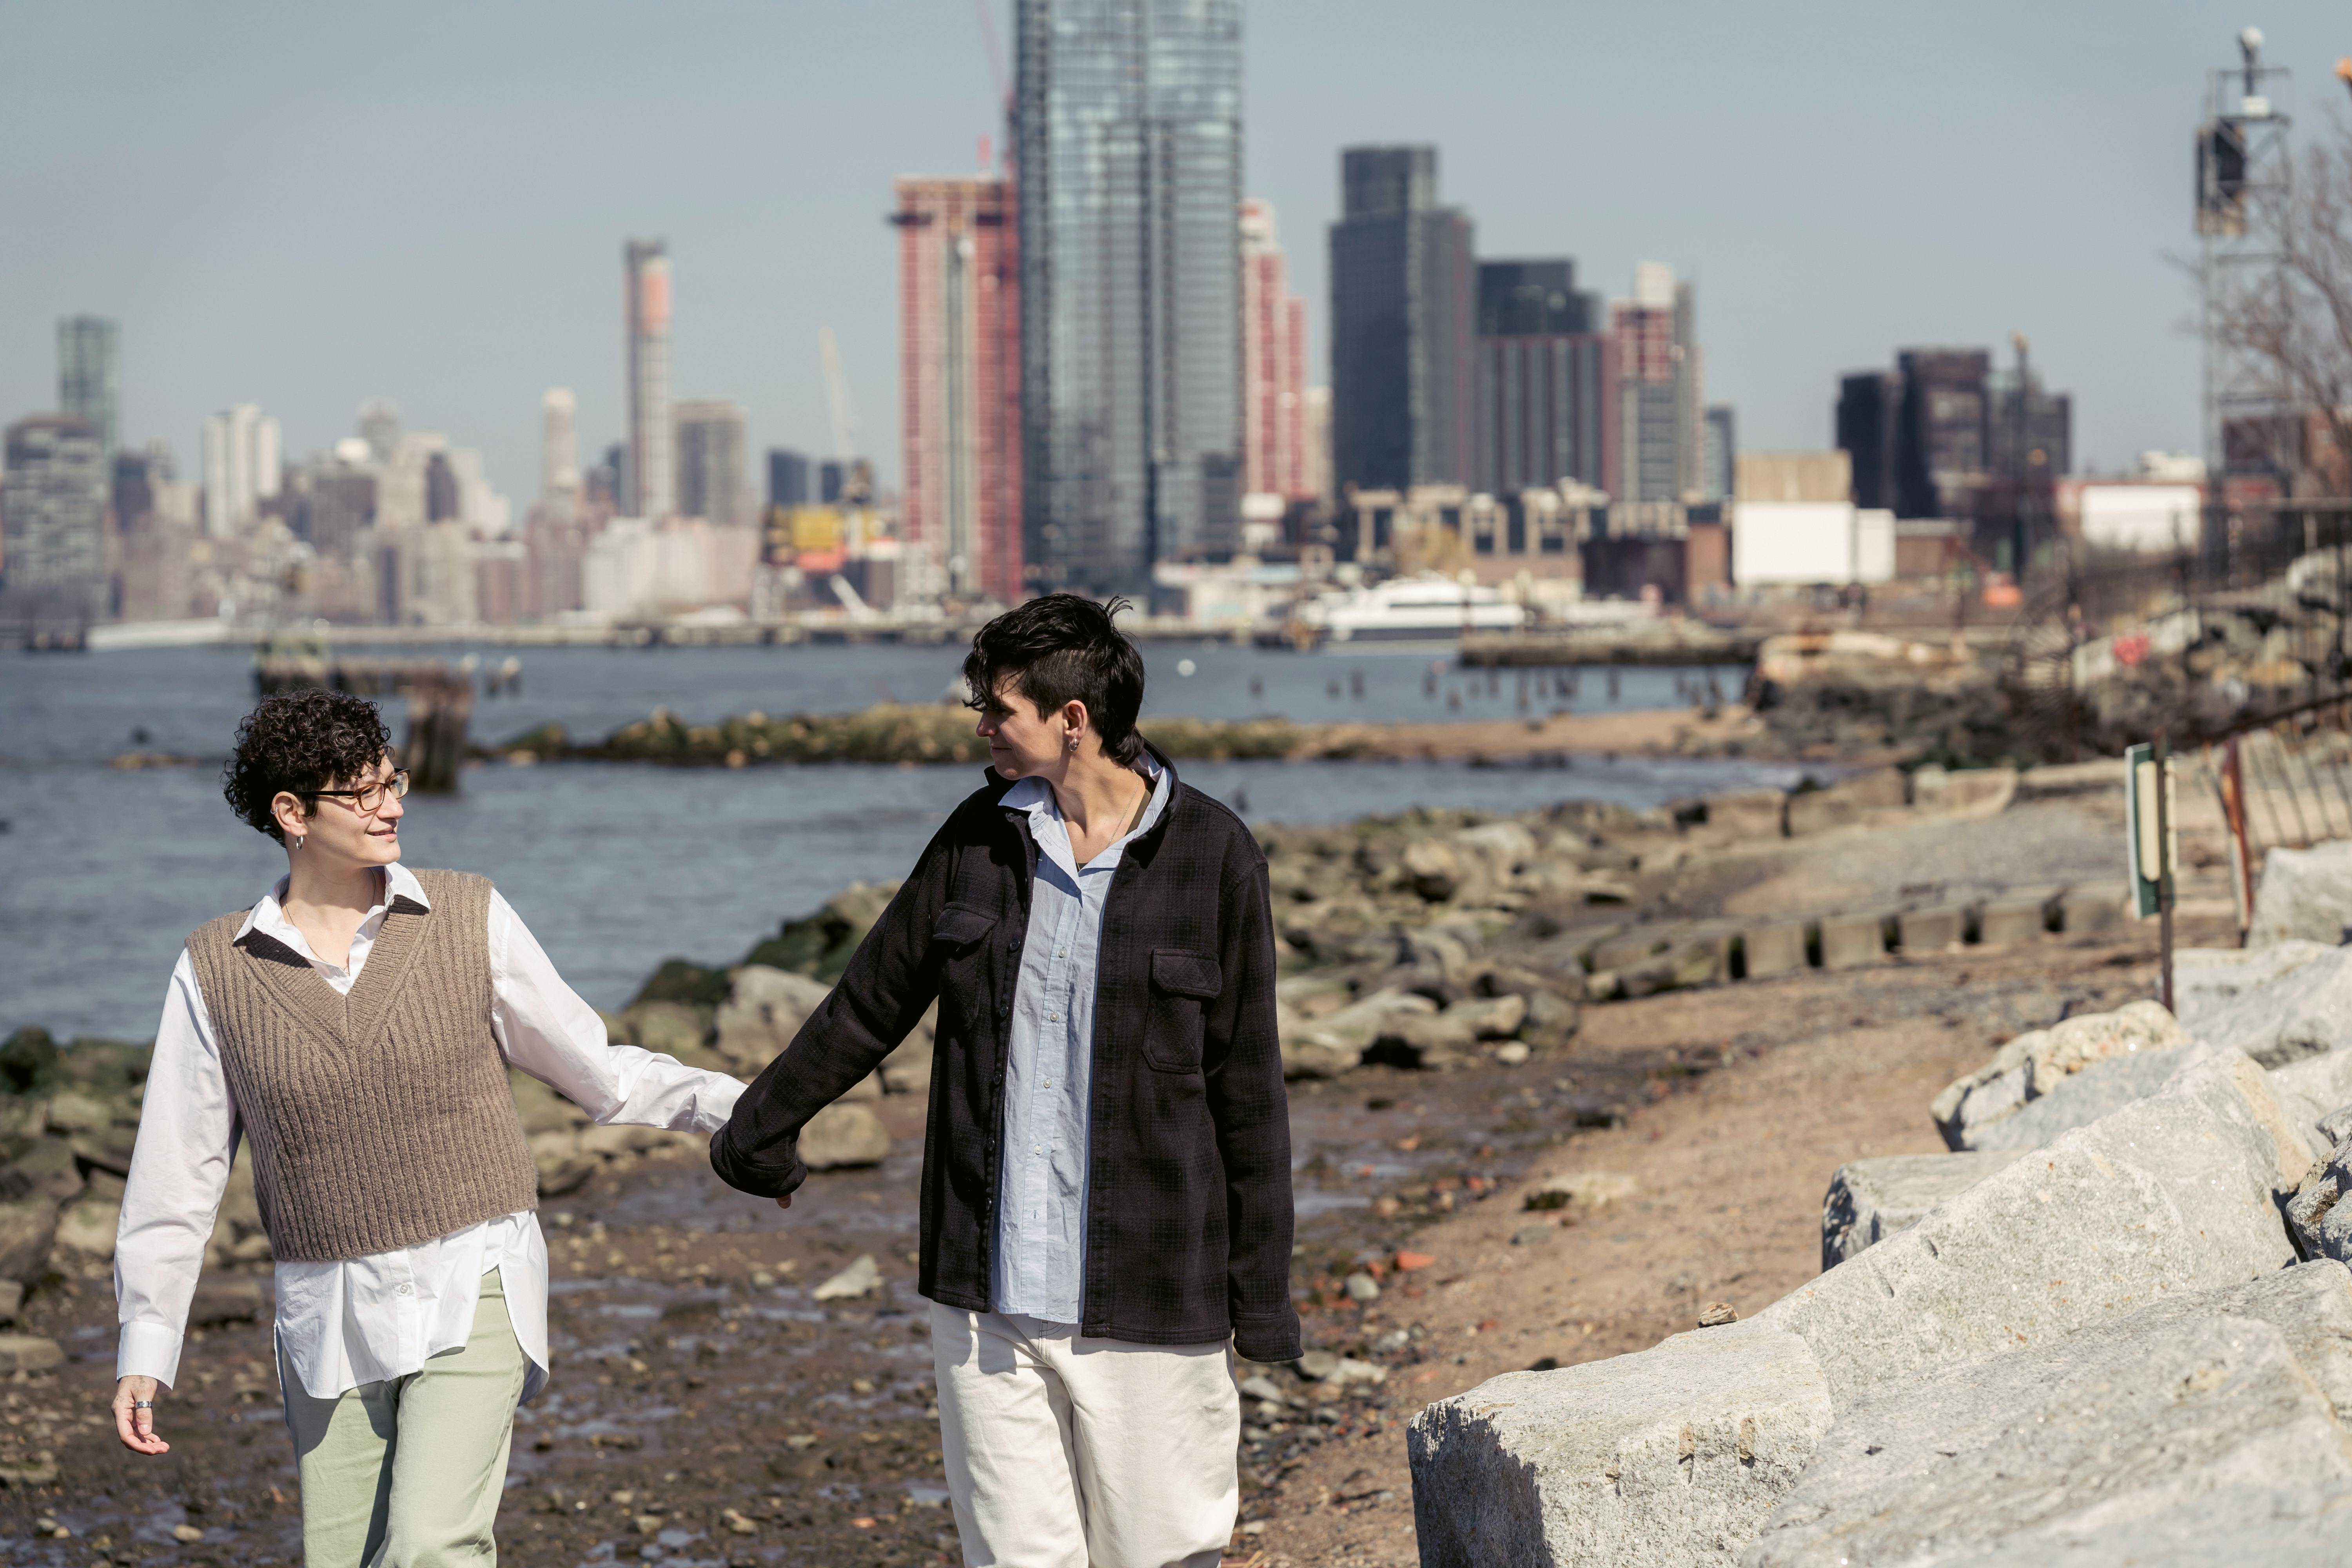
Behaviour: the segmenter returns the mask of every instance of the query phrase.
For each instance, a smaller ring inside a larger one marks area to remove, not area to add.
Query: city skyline
[[[0,174],[14,220],[0,243],[0,398],[13,416],[53,405],[56,321],[85,313],[121,322],[121,443],[163,438],[190,472],[205,416],[248,401],[281,415],[289,458],[328,447],[372,395],[483,449],[499,488],[527,496],[537,464],[539,395],[550,384],[577,387],[583,453],[623,435],[612,254],[627,233],[666,235],[679,271],[676,384],[744,405],[752,446],[830,451],[814,331],[835,325],[868,452],[897,483],[895,289],[884,193],[892,175],[969,168],[980,135],[1002,136],[983,46],[968,10],[943,11],[927,30],[841,9],[795,17],[793,56],[840,61],[784,95],[767,90],[751,66],[774,20],[751,9],[704,13],[645,44],[657,58],[740,35],[742,65],[662,137],[599,127],[593,113],[535,119],[551,100],[641,78],[613,9],[587,9],[536,59],[539,33],[519,23],[427,9],[400,36],[349,17],[199,27],[157,9],[25,16],[20,45],[0,67],[0,122],[35,146],[61,91],[106,99],[99,134]],[[1272,201],[1294,235],[1318,233],[1337,213],[1331,163],[1348,142],[1429,141],[1443,150],[1447,199],[1472,214],[1484,255],[1568,255],[1612,292],[1640,258],[1664,258],[1706,294],[1707,399],[1739,408],[1743,446],[1826,447],[1838,374],[1881,362],[1892,343],[1998,344],[2018,328],[2076,401],[2078,460],[2114,469],[2142,446],[2196,447],[2196,359],[2188,283],[2163,258],[2189,248],[2183,165],[2203,69],[2227,62],[2235,26],[2256,20],[2297,77],[2296,111],[2307,131],[2335,89],[2324,7],[2275,4],[2241,19],[1988,10],[1958,19],[1822,18],[1798,28],[1700,6],[1674,26],[1472,5],[1456,42],[1407,49],[1378,4],[1342,37],[1311,8],[1259,2],[1244,16],[1247,194]],[[676,144],[719,131],[842,151],[793,161],[782,179],[676,159]],[[1308,380],[1328,374],[1321,247],[1294,244],[1292,287],[1309,302]],[[1634,152],[1599,134],[1635,93],[1685,83],[1690,111],[1651,121]],[[889,94],[892,111],[844,140],[837,79]],[[357,84],[347,108],[295,85],[322,50]],[[352,134],[271,138],[260,127],[298,108]],[[1561,50],[1610,67],[1567,96],[1549,84]],[[449,79],[428,93],[408,33],[452,51]],[[1528,47],[1471,66],[1469,40],[1507,28]],[[499,171],[527,156],[551,174],[522,196]],[[1841,139],[1876,114],[1898,133]],[[1685,51],[1693,25],[1722,47]],[[108,58],[103,82],[69,62]]]

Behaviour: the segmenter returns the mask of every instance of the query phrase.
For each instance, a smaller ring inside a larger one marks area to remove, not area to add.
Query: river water
[[[179,942],[203,919],[250,902],[283,870],[283,851],[230,816],[219,793],[219,763],[252,697],[249,659],[242,651],[194,648],[73,656],[0,654],[0,1032],[34,1022],[63,1036],[149,1037]],[[980,768],[838,765],[724,771],[585,763],[470,768],[457,796],[411,796],[404,835],[411,864],[471,868],[493,877],[580,993],[606,1008],[624,1004],[656,963],[673,954],[721,963],[851,881],[899,877],[948,810],[982,782]],[[492,742],[551,721],[595,736],[665,705],[698,722],[741,711],[834,711],[941,697],[955,678],[957,649],[885,647],[526,649],[520,693],[478,702],[473,732]],[[1259,821],[1333,821],[1430,805],[1515,812],[1575,797],[1645,806],[1699,793],[1793,783],[1795,769],[1745,762],[1578,758],[1570,765],[1475,766],[1458,763],[1181,763],[1182,776]],[[1146,713],[1378,720],[1500,717],[1520,710],[1517,674],[1455,671],[1415,654],[1316,657],[1220,645],[1151,645]],[[1529,711],[1677,706],[1698,672],[1627,668],[1612,700],[1604,672],[1587,669],[1572,693],[1531,678]],[[134,749],[197,757],[196,764],[124,771],[109,760]],[[1717,683],[1736,694],[1742,672],[1722,669]]]

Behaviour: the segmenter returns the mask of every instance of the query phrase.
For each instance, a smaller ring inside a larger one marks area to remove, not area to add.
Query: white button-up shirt
[[[483,1275],[497,1268],[516,1337],[530,1366],[523,1398],[534,1396],[548,1376],[548,1256],[535,1214],[526,1209],[402,1249],[340,1261],[276,1264],[276,1334],[305,1391],[325,1400],[362,1384],[416,1373],[431,1356],[467,1344]],[[117,1373],[176,1383],[185,1321],[242,1130],[202,991],[184,949],[173,973],[151,1064],[118,1235],[115,1270],[121,1327]],[[511,907],[494,890],[488,917],[493,1033],[506,1062],[552,1086],[602,1123],[622,1122],[711,1133],[726,1123],[742,1084],[635,1047],[609,1044],[601,1016],[570,989]],[[236,935],[257,931],[303,956],[323,981],[346,995],[361,973],[395,897],[431,907],[416,877],[396,863],[383,877],[382,899],[358,927],[345,967],[320,961],[281,908],[287,880],[255,905]]]
[[[1038,852],[1011,1024],[1004,1096],[999,1220],[992,1264],[992,1299],[997,1311],[1061,1323],[1080,1322],[1090,1121],[1088,1111],[1101,931],[1106,898],[1127,846],[1154,825],[1168,805],[1171,774],[1155,767],[1150,800],[1134,827],[1082,867],[1076,865],[1066,822],[1049,784],[1036,778],[1018,781],[1000,800],[1008,808],[1024,810]]]

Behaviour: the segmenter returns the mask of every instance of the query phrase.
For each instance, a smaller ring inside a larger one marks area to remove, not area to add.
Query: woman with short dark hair
[[[1287,1119],[1275,1005],[1275,947],[1265,857],[1230,809],[1185,784],[1136,730],[1145,679],[1140,654],[1114,621],[1123,605],[1061,593],[1034,598],[986,624],[963,667],[992,770],[930,842],[828,997],[752,1086],[711,1149],[714,1169],[734,1187],[786,1204],[805,1175],[796,1140],[814,1115],[873,1071],[936,1000],[938,1026],[922,1185],[919,1289],[928,1300],[945,1476],[966,1563],[1215,1568],[1237,1515],[1240,1410],[1228,1350],[1262,1363],[1296,1359],[1301,1341],[1288,1281],[1293,1226]]]
[[[736,1080],[608,1040],[600,1016],[566,986],[520,920],[485,878],[403,866],[399,831],[407,784],[374,706],[355,696],[308,689],[267,699],[241,724],[224,793],[240,818],[285,847],[288,874],[254,905],[207,922],[190,936],[170,979],[123,1203],[115,1264],[121,1331],[114,1412],[119,1436],[137,1453],[162,1455],[153,1402],[177,1377],[185,1318],[240,1138],[249,1142],[257,1200],[276,1262],[276,1339],[286,1415],[299,1465],[306,1561],[313,1568],[491,1562],[515,1406],[543,1385],[548,1367],[546,1246],[536,1221],[536,1169],[505,1076],[509,1065],[539,1077],[604,1122],[715,1131],[741,1091]]]

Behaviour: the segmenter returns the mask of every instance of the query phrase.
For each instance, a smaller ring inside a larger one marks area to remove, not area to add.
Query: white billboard
[[[1849,502],[1738,502],[1733,510],[1733,580],[1741,585],[1833,584],[1843,584],[1856,580],[1856,509]],[[1891,575],[1892,521],[1887,527],[1888,568]]]
[[[2084,484],[2079,494],[2080,529],[2085,542],[2104,548],[2145,552],[2166,552],[2195,547],[2200,538],[2202,498],[2200,487],[2191,484],[2094,483]]]

